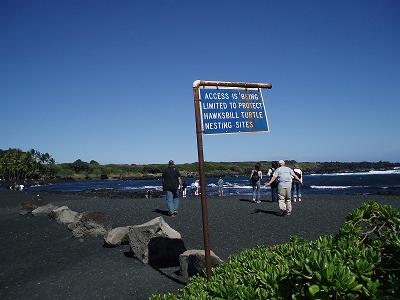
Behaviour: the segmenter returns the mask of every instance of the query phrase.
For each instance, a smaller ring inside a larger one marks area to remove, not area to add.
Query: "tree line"
[[[46,153],[41,153],[34,149],[25,152],[19,149],[0,150],[0,178],[10,181],[14,181],[31,179],[36,180],[55,180],[59,179],[66,180],[102,179],[113,178],[129,179],[130,178],[146,178],[159,177],[167,164],[148,164],[144,165],[132,164],[101,164],[94,160],[88,162],[78,159],[71,163],[56,163],[50,154]],[[391,169],[395,167],[400,167],[400,163],[393,163],[384,161],[374,162],[297,162],[294,160],[286,160],[286,164],[290,167],[296,166],[302,169],[306,173],[322,173],[345,172],[363,171],[373,169]],[[223,176],[245,176],[249,175],[256,162],[205,162],[205,166],[206,176],[212,177]],[[190,163],[178,164],[177,167],[184,176],[198,176],[198,162]],[[265,172],[270,168],[272,161],[261,161],[261,170]]]
[[[19,149],[11,148],[7,150],[0,150],[0,177],[5,180],[15,182],[29,179],[50,178],[55,176],[55,160],[47,153],[41,153],[34,149],[25,152]]]

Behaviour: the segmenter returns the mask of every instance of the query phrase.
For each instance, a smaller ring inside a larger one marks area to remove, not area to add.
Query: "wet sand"
[[[0,299],[146,299],[154,293],[175,292],[184,286],[183,279],[175,273],[180,267],[157,270],[130,257],[128,245],[114,248],[105,248],[101,238],[75,239],[67,228],[44,216],[19,215],[19,205],[22,201],[31,199],[33,194],[0,189],[0,235],[2,243],[0,253]],[[212,197],[208,199],[209,225],[211,248],[220,257],[225,260],[242,249],[264,244],[271,245],[287,242],[291,236],[299,236],[312,241],[322,235],[335,234],[349,213],[363,203],[369,201],[374,201],[400,208],[400,196],[362,196],[306,195],[302,202],[293,203],[293,212],[291,216],[277,217],[278,207],[277,203],[271,203],[269,196],[264,196],[261,204],[253,204],[248,197]],[[74,195],[41,193],[42,198],[57,206],[65,205],[78,212],[89,211],[102,211],[112,215],[113,227],[141,224],[161,215],[169,225],[181,233],[187,249],[203,249],[201,207],[199,198],[181,198],[179,214],[174,218],[166,216],[166,204],[163,198],[146,199],[89,197]]]

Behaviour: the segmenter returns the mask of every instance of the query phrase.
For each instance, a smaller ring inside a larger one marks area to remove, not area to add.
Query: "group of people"
[[[292,204],[291,206],[292,197],[294,202],[301,201],[301,187],[303,184],[303,180],[302,171],[296,165],[293,170],[285,165],[285,161],[281,160],[277,162],[273,162],[267,174],[268,179],[265,183],[265,186],[271,186],[271,193],[272,201],[279,201],[280,216],[291,215],[292,209]],[[251,173],[250,180],[253,190],[253,202],[260,203],[260,196],[261,182],[263,174],[260,169],[261,165],[257,163]]]
[[[267,174],[268,178],[264,186],[271,186],[272,201],[278,201],[281,216],[291,215],[292,209],[291,201],[301,201],[301,188],[303,181],[302,171],[295,166],[293,170],[285,165],[285,161],[281,160],[277,162],[273,162]],[[170,160],[168,163],[168,168],[162,173],[162,187],[166,194],[166,200],[168,208],[168,212],[170,216],[177,216],[179,205],[179,194],[180,190],[185,198],[187,185],[182,180],[181,174],[175,166],[174,161]],[[260,203],[260,197],[261,183],[263,176],[261,169],[261,164],[257,163],[251,173],[250,180],[253,190],[253,202]],[[223,195],[223,181],[221,176],[218,181],[218,193],[221,198]],[[194,194],[198,196],[200,184],[198,180],[192,184],[194,190]]]
[[[10,190],[15,191],[23,191],[24,189],[24,185],[22,184],[17,184],[16,183],[12,184],[9,188]]]

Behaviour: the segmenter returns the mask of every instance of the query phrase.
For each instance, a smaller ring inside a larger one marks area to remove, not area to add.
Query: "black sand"
[[[0,249],[0,299],[146,299],[154,293],[175,292],[184,286],[179,276],[175,274],[176,268],[157,270],[136,260],[129,255],[129,246],[114,248],[103,248],[101,239],[75,239],[67,228],[44,216],[36,217],[29,215],[22,216],[18,214],[18,203],[33,198],[31,194],[0,189],[0,235],[2,244]],[[243,249],[263,244],[271,245],[287,242],[293,234],[312,241],[322,235],[334,234],[343,223],[347,214],[366,201],[375,201],[400,208],[400,196],[346,196],[314,195],[305,197],[301,203],[293,203],[293,216],[279,217],[274,214],[278,211],[277,203],[266,202],[267,196],[261,204],[255,204],[242,197],[208,198],[210,237],[212,250],[224,260]],[[203,244],[200,198],[181,198],[180,214],[175,218],[165,217],[166,207],[164,199],[129,199],[89,198],[73,195],[48,194],[42,193],[42,197],[57,206],[66,205],[76,211],[105,211],[113,216],[113,227],[140,224],[162,215],[170,226],[181,233],[187,249],[203,249]]]

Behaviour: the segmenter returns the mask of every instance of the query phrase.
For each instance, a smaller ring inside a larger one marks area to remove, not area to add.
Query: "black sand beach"
[[[33,195],[28,193],[10,191],[0,188],[0,234],[2,243],[0,253],[0,299],[146,299],[154,293],[174,292],[183,287],[182,278],[175,274],[179,267],[157,270],[136,260],[129,255],[129,245],[115,248],[105,248],[101,239],[90,238],[80,239],[74,238],[67,228],[44,216],[19,215],[19,205],[22,201],[31,199]],[[267,202],[268,198],[264,195],[262,204],[255,204],[242,197],[208,198],[211,249],[224,260],[243,249],[263,244],[272,245],[286,242],[294,235],[313,240],[322,235],[334,234],[343,223],[347,214],[363,203],[369,201],[375,201],[400,208],[400,196],[352,196],[314,195],[305,197],[301,203],[293,203],[293,216],[279,217],[275,214],[278,210],[277,203]],[[175,218],[167,217],[165,201],[161,198],[145,199],[101,198],[72,195],[40,193],[44,199],[57,206],[65,205],[78,212],[89,211],[101,211],[111,214],[114,227],[141,224],[161,215],[170,226],[181,233],[187,249],[203,249],[201,211],[200,198],[181,198],[180,214]]]

